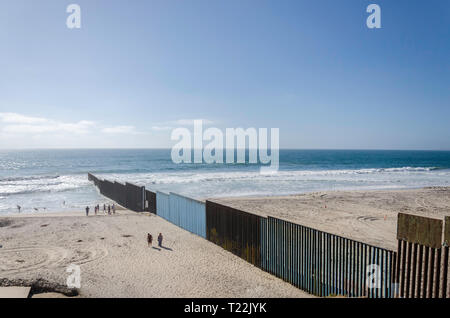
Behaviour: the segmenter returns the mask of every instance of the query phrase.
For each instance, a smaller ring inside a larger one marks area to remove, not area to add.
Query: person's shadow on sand
[[[153,247],[151,248],[159,251],[161,251],[161,249],[156,247]]]
[[[160,247],[166,250],[173,251],[172,249],[167,247],[161,246]]]

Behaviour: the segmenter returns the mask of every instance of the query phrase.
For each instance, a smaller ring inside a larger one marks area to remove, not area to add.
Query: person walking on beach
[[[98,208],[96,205],[94,208],[95,215],[97,215]]]
[[[108,215],[111,215],[111,208],[109,204],[108,207]]]
[[[86,216],[90,215],[89,214],[89,206],[86,206]]]
[[[19,205],[17,205],[18,212],[20,213],[21,211],[21,206]]]
[[[152,236],[149,232],[147,236],[148,246],[151,246],[152,244]]]
[[[114,215],[116,210],[114,203],[112,206],[112,211]]]
[[[161,247],[162,247],[162,245],[163,237],[161,233],[159,233],[158,238],[158,246]]]
[[[106,214],[106,204],[104,204],[103,207],[104,214]]]

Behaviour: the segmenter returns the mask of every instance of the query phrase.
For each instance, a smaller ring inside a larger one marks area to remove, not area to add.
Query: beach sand
[[[398,190],[348,191],[333,191],[284,196],[265,197],[261,198],[253,197],[225,198],[212,200],[232,207],[263,216],[272,216],[334,234],[392,250],[397,250],[396,230],[397,226],[397,216],[399,212],[441,219],[450,215],[450,187],[431,187],[418,189]]]
[[[86,217],[83,212],[24,215],[16,215],[0,220],[0,279],[33,281],[40,279],[64,286],[69,275],[65,270],[69,264],[78,264],[81,268],[81,285],[79,297],[262,297],[311,297],[306,293],[255,267],[245,261],[200,237],[183,230],[156,216],[125,211],[120,211],[115,216],[102,215]],[[160,231],[164,234],[163,249],[156,248],[156,237]],[[147,246],[147,231],[154,235],[153,248]],[[53,297],[61,297],[60,293],[49,293],[34,296]]]
[[[80,297],[312,297],[300,290],[255,267],[234,255],[207,241],[175,226],[159,217],[146,213],[140,214],[128,211],[120,211],[114,216],[85,216],[84,212],[24,215],[0,218],[0,274],[0,278],[34,280],[41,278],[64,286],[67,278],[66,267],[72,263],[81,265],[81,282]],[[410,190],[364,191],[335,191],[276,197],[214,199],[214,201],[229,205],[256,214],[273,216],[381,247],[396,250],[396,228],[398,212],[441,218],[445,215],[450,215],[450,188],[437,187]],[[156,238],[159,231],[164,234],[163,250],[147,247],[146,236],[148,231]],[[48,297],[56,295],[49,292]]]

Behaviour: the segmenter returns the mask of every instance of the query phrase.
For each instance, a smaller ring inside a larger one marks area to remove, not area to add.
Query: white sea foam
[[[216,171],[199,170],[146,173],[111,174],[98,174],[102,178],[144,185],[149,189],[170,192],[175,192],[197,198],[235,196],[280,195],[316,191],[335,190],[408,188],[430,186],[450,186],[450,170],[442,170],[432,167],[396,167],[394,168],[346,169],[336,170],[282,170],[272,174],[260,174],[258,170],[251,171],[245,170]],[[3,178],[0,182],[0,212],[15,210],[17,205],[23,206],[24,211],[34,211],[35,208],[53,210],[81,208],[86,205],[100,202],[105,199],[100,196],[85,174],[44,176]]]
[[[424,173],[437,170],[433,167],[404,167],[400,168],[379,168],[346,170],[306,170],[284,171],[268,174],[260,174],[259,171],[246,171],[194,172],[171,172],[132,174],[109,174],[104,177],[122,181],[132,181],[136,183],[149,185],[168,184],[184,184],[203,182],[228,181],[233,180],[237,181],[249,180],[297,181],[313,180],[324,177],[328,179],[336,177],[348,176],[352,178],[362,175],[387,175],[398,176]],[[448,175],[450,171],[446,171],[443,175]]]

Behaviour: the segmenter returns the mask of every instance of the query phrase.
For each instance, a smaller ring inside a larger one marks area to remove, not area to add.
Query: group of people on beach
[[[108,215],[115,214],[116,212],[116,208],[115,204],[109,205],[103,204],[103,212],[106,216],[106,212]],[[96,216],[99,212],[100,214],[100,205],[98,204],[94,207],[94,212]],[[86,206],[86,216],[89,216],[89,212],[90,210],[89,206]]]
[[[152,246],[153,236],[149,233],[148,232],[147,237],[148,246]],[[162,233],[159,233],[157,240],[158,238],[158,246],[161,247],[162,247],[162,243],[163,239]]]

